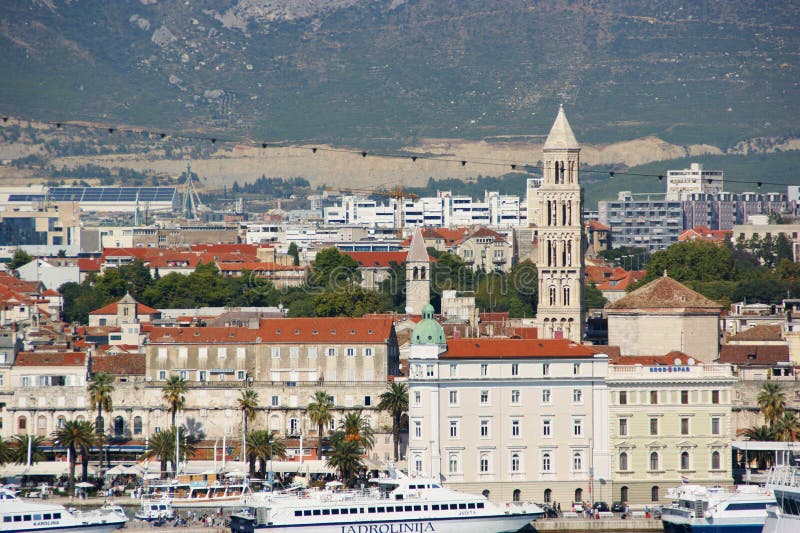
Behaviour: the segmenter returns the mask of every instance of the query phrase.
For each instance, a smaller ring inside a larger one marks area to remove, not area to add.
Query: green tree
[[[381,313],[387,310],[390,306],[388,297],[375,291],[364,289],[357,284],[332,290],[328,290],[313,297],[312,301],[314,316],[325,317],[359,317],[371,313]]]
[[[359,442],[354,440],[348,440],[341,434],[340,437],[332,439],[332,444],[327,461],[327,464],[341,473],[341,477],[347,486],[352,486],[355,474],[364,467],[362,456],[362,449]]]
[[[129,292],[138,299],[143,293],[153,282],[150,272],[141,259],[135,259],[132,263],[120,266],[119,271],[120,277],[126,282]]]
[[[14,270],[32,261],[34,258],[22,249],[17,249],[12,257],[11,261],[8,264],[8,268]]]
[[[680,282],[695,281],[709,281],[732,280],[736,279],[732,249],[727,246],[719,246],[713,243],[701,241],[677,242],[665,250],[661,250],[653,254],[650,262],[647,267],[647,273],[644,282],[652,281],[667,271],[670,277]]]
[[[345,288],[361,281],[361,274],[358,270],[358,263],[350,256],[340,252],[335,248],[326,248],[317,253],[316,257],[312,265],[312,271],[310,277],[310,285],[317,288],[334,289]]]
[[[776,422],[783,416],[786,406],[786,398],[785,393],[781,386],[775,382],[767,382],[762,385],[757,397],[757,403],[770,429],[774,428]]]
[[[87,389],[91,404],[97,408],[97,415],[94,427],[97,434],[97,441],[99,452],[99,470],[102,471],[103,467],[103,460],[104,424],[103,412],[111,413],[113,409],[112,395],[114,391],[114,379],[112,375],[102,372],[98,372],[93,374],[88,384]]]
[[[171,429],[159,431],[154,433],[148,438],[146,450],[142,455],[142,459],[158,459],[162,465],[160,471],[162,479],[166,477],[168,464],[172,464],[172,471],[177,473],[177,465],[175,464],[176,440],[176,430],[180,448],[178,451],[179,457],[189,458],[195,454],[197,447],[197,439],[190,435],[185,427],[177,427],[173,426]]]
[[[66,422],[53,433],[54,445],[65,447],[69,450],[69,484],[68,495],[74,494],[75,467],[77,460],[77,450],[89,450],[97,441],[97,436],[95,433],[95,429],[91,423],[87,421],[70,420]]]
[[[7,464],[11,461],[12,454],[10,446],[8,441],[4,439],[0,439],[0,466]]]
[[[173,430],[176,426],[176,418],[177,412],[185,407],[186,401],[186,395],[188,391],[188,385],[185,379],[176,374],[171,374],[162,390],[162,397],[169,407],[171,415],[171,426]]]
[[[286,447],[284,441],[271,431],[265,430],[255,430],[248,433],[249,453],[248,453],[250,476],[255,477],[255,463],[257,459],[260,463],[259,473],[262,478],[266,478],[266,470],[267,462],[274,459],[285,459],[286,455]]]
[[[317,457],[322,457],[323,432],[325,425],[329,424],[333,418],[333,413],[334,405],[329,395],[323,390],[317,390],[314,394],[310,402],[307,407],[307,414],[312,423],[317,425],[318,432]]]
[[[584,284],[583,299],[583,305],[585,309],[602,309],[608,302],[608,301],[594,283]]]
[[[775,240],[775,259],[774,264],[777,265],[783,260],[793,260],[792,244],[784,233],[779,233]]]
[[[651,256],[647,248],[642,247],[622,246],[601,251],[598,255],[608,261],[626,270],[642,270],[646,269]]]
[[[28,448],[30,440],[31,452],[31,457],[32,465],[40,461],[44,461],[45,457],[40,448],[44,441],[44,437],[28,435],[12,435],[9,445],[10,453],[10,461],[16,464],[27,464],[28,458]]]
[[[394,453],[394,460],[397,464],[399,460],[400,425],[403,414],[407,412],[409,407],[408,388],[405,383],[396,382],[392,382],[389,386],[388,390],[382,393],[377,407],[381,411],[387,412],[391,416]]]
[[[387,302],[394,311],[400,313],[404,313],[406,304],[406,275],[405,262],[399,263],[392,261],[389,264],[389,270],[385,279],[381,282],[379,291],[388,298]]]
[[[361,447],[366,451],[371,450],[374,445],[374,432],[367,419],[363,417],[362,412],[360,410],[348,412],[340,423],[339,430],[343,435],[343,439],[358,442]]]
[[[796,414],[792,412],[784,411],[782,415],[775,421],[774,432],[776,440],[787,442],[798,440],[797,439],[800,432],[800,423]]]
[[[259,396],[257,392],[251,388],[247,388],[241,391],[240,396],[237,400],[237,405],[242,414],[243,433],[242,446],[242,458],[245,459],[246,455],[246,437],[248,433],[248,421],[253,420],[254,419],[258,408]]]
[[[291,242],[288,248],[287,254],[293,258],[293,266],[300,266],[300,259],[298,246],[295,242]]]
[[[518,315],[519,311],[515,311],[512,317],[530,317],[535,316],[538,303],[538,269],[534,263],[528,259],[518,263],[512,267],[509,273],[509,281],[512,289],[511,296],[515,298],[522,306],[520,309],[523,313]],[[512,298],[509,304],[509,311],[513,311],[514,305],[514,298]]]

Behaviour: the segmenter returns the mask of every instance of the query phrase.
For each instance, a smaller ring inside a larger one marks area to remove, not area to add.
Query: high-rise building
[[[577,343],[581,341],[584,329],[584,315],[582,305],[583,277],[582,230],[582,192],[579,182],[580,148],[561,106],[543,149],[543,176],[541,185],[536,191],[535,208],[537,212],[539,299],[537,317],[540,338],[551,339],[567,338]]]
[[[669,170],[667,173],[667,199],[683,199],[686,195],[699,193],[718,194],[722,192],[723,188],[723,172],[704,170],[701,164],[697,163],[691,163],[690,168],[681,170]]]

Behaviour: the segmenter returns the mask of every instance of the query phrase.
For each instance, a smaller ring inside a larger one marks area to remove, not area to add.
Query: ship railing
[[[769,470],[767,481],[767,485],[785,486],[794,487],[800,487],[800,471],[799,469],[786,466],[774,466]]]

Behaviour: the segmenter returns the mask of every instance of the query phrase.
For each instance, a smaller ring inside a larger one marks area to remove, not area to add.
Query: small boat
[[[389,478],[372,480],[375,485],[367,490],[347,491],[328,487],[324,490],[309,490],[298,488],[289,491],[255,493],[246,499],[246,508],[231,515],[231,533],[359,533],[364,532],[409,533],[487,533],[518,530],[544,514],[544,509],[533,503],[512,502],[502,505],[491,502],[484,496],[463,493],[445,488],[436,480],[419,478]]]
[[[781,466],[772,468],[769,474],[766,487],[774,492],[776,505],[767,508],[767,518],[764,526],[763,533],[795,533],[800,531],[800,467]]]
[[[121,507],[114,505],[106,505],[98,509],[82,511],[71,509],[67,509],[63,505],[33,502],[18,498],[13,491],[3,488],[0,492],[0,532],[45,531],[49,533],[78,532],[107,533],[124,526],[128,520]]]
[[[145,487],[142,498],[154,499],[167,498],[174,509],[209,508],[229,508],[240,507],[243,503],[245,496],[252,493],[247,476],[235,473],[219,476],[215,473],[179,475],[177,479],[152,483]]]
[[[767,507],[775,504],[775,498],[770,490],[756,485],[742,485],[735,487],[710,487],[686,484],[669,490],[666,496],[674,501],[671,505],[663,507],[661,518],[665,533],[717,533],[723,531],[729,533],[761,533],[767,516]]]
[[[143,497],[140,501],[140,509],[135,514],[135,518],[139,520],[148,521],[170,520],[174,518],[174,512],[172,504],[169,498],[164,497],[154,498],[149,498]]]

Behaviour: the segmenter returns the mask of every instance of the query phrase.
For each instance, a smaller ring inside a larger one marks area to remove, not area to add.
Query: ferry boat
[[[167,498],[174,509],[189,508],[230,508],[242,506],[244,502],[243,497],[253,492],[250,489],[248,477],[236,474],[228,474],[220,477],[215,473],[179,475],[177,479],[152,483],[145,487],[142,498],[147,500]]]
[[[444,488],[437,480],[418,478],[387,478],[370,481],[376,485],[366,490],[356,491],[333,490],[329,485],[325,490],[297,490],[284,492],[254,493],[246,499],[246,508],[231,516],[231,533],[289,533],[482,533],[515,531],[544,515],[543,509],[536,504],[515,502],[504,505],[495,504],[483,496],[463,493]]]
[[[66,509],[63,505],[39,503],[17,498],[16,494],[11,490],[3,488],[0,492],[0,532],[45,531],[49,533],[78,532],[107,533],[124,526],[128,520],[123,510],[118,506],[105,506],[99,509],[80,511],[72,509]]]
[[[709,487],[698,485],[682,485],[668,491],[667,497],[673,499],[673,504],[662,508],[662,522],[665,533],[761,533],[767,514],[767,507],[775,504],[775,499],[770,490],[756,485],[741,485],[735,488]]]
[[[776,505],[767,508],[767,518],[763,529],[763,533],[795,533],[800,531],[800,467],[781,466],[772,468],[768,476],[767,487],[775,493]]]
[[[140,509],[134,515],[136,519],[146,521],[170,520],[174,518],[174,512],[171,501],[165,496],[160,498],[142,498],[140,502]]]

